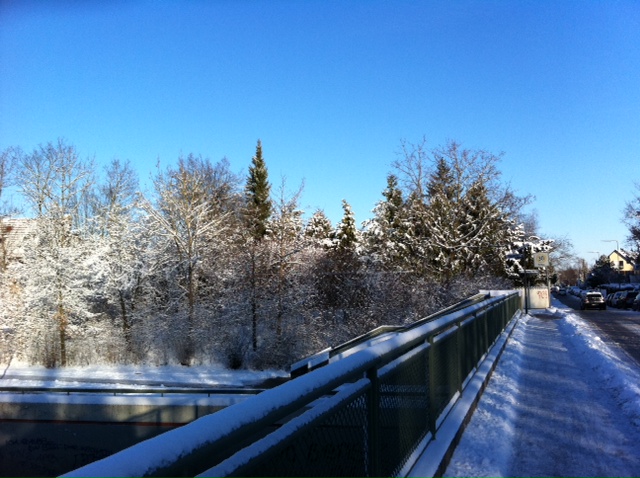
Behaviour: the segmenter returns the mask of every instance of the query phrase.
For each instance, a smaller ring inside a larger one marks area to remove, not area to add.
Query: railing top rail
[[[365,342],[386,333],[402,330],[405,327],[401,326],[394,326],[382,325],[368,332],[335,347],[329,350],[329,356],[332,357],[339,354],[348,349],[354,346]]]
[[[383,325],[341,344],[334,347],[330,347],[322,351],[304,358],[291,365],[291,376],[295,377],[329,363],[329,359],[340,355],[352,348],[356,347],[384,334],[409,330],[418,327],[427,322],[433,321],[454,311],[463,309],[488,298],[489,294],[483,293],[479,293],[445,308],[408,325],[401,325],[397,326]]]
[[[456,311],[461,310],[478,303],[489,298],[490,294],[479,293],[475,295],[428,316],[418,320],[415,322],[404,327],[405,330],[407,330],[418,327],[427,322],[433,321],[438,318],[449,314]]]

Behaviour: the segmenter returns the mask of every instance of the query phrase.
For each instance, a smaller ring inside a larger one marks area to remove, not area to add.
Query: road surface
[[[614,344],[620,348],[640,366],[640,312],[636,311],[618,309],[609,307],[605,311],[595,310],[579,310],[580,306],[580,300],[577,296],[568,295],[564,296],[555,296],[564,304],[575,309],[580,316],[602,332],[602,339],[610,344]]]

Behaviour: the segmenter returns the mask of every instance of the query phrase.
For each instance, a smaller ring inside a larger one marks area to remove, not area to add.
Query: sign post
[[[530,285],[529,278],[531,277],[535,278],[538,274],[539,271],[536,269],[526,269],[524,272],[524,279],[525,301],[525,314],[528,314],[530,302]]]
[[[550,306],[550,285],[549,281],[548,268],[550,264],[549,259],[549,252],[539,252],[534,255],[534,266],[540,269],[544,269],[546,273],[547,296],[549,300],[548,306]]]

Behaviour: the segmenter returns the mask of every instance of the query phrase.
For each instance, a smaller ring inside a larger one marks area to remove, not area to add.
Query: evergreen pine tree
[[[350,252],[354,252],[358,241],[358,233],[356,225],[355,216],[348,202],[343,199],[342,201],[343,213],[343,217],[336,230],[335,235],[335,242],[337,251],[349,253]]]
[[[398,186],[398,178],[392,174],[387,177],[387,186],[382,194],[384,199],[377,204],[374,210],[374,218],[366,223],[365,236],[366,247],[374,263],[381,265],[385,268],[401,267],[401,263],[408,247],[407,240],[407,234],[411,227],[407,220],[405,205],[401,191]]]
[[[309,220],[304,230],[304,235],[309,241],[326,246],[329,244],[333,231],[333,226],[330,220],[322,210],[317,210]]]
[[[262,240],[266,237],[269,231],[269,221],[272,210],[272,203],[270,197],[270,191],[271,187],[268,181],[268,171],[262,153],[262,145],[259,139],[256,148],[256,154],[252,159],[252,163],[250,167],[245,190],[246,203],[245,216],[249,234],[253,240],[248,248],[249,258],[249,277],[250,309],[252,333],[252,350],[257,352],[258,344],[258,311],[260,284],[260,277],[264,274],[267,267],[261,260],[261,252],[263,248]]]
[[[270,196],[271,185],[268,181],[268,173],[266,165],[262,155],[262,148],[261,141],[258,140],[256,148],[256,154],[252,159],[252,164],[249,168],[249,173],[245,189],[246,201],[247,201],[246,212],[246,220],[252,236],[255,240],[260,240],[266,236],[268,232],[268,221],[271,215],[272,207]]]
[[[461,250],[467,273],[476,274],[481,271],[490,271],[500,275],[504,258],[500,253],[501,248],[506,249],[511,240],[510,229],[511,225],[506,219],[505,215],[496,205],[491,202],[487,188],[482,180],[477,180],[465,194],[463,208],[464,220],[460,227],[461,236],[460,243],[464,246]]]
[[[382,192],[386,202],[383,203],[381,212],[384,219],[388,226],[394,229],[400,227],[401,213],[400,215],[404,203],[401,190],[399,189],[397,176],[390,174],[387,178],[387,188]]]
[[[427,194],[431,201],[435,198],[441,197],[445,198],[449,201],[455,200],[459,194],[460,186],[455,183],[455,179],[451,169],[444,157],[441,156],[436,159],[436,167],[434,172],[430,175],[428,184],[427,185]]]

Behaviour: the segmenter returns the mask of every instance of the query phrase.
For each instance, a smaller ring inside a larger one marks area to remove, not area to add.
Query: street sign
[[[539,252],[534,254],[534,266],[539,268],[544,267],[548,267],[549,265],[549,253],[545,252]]]

